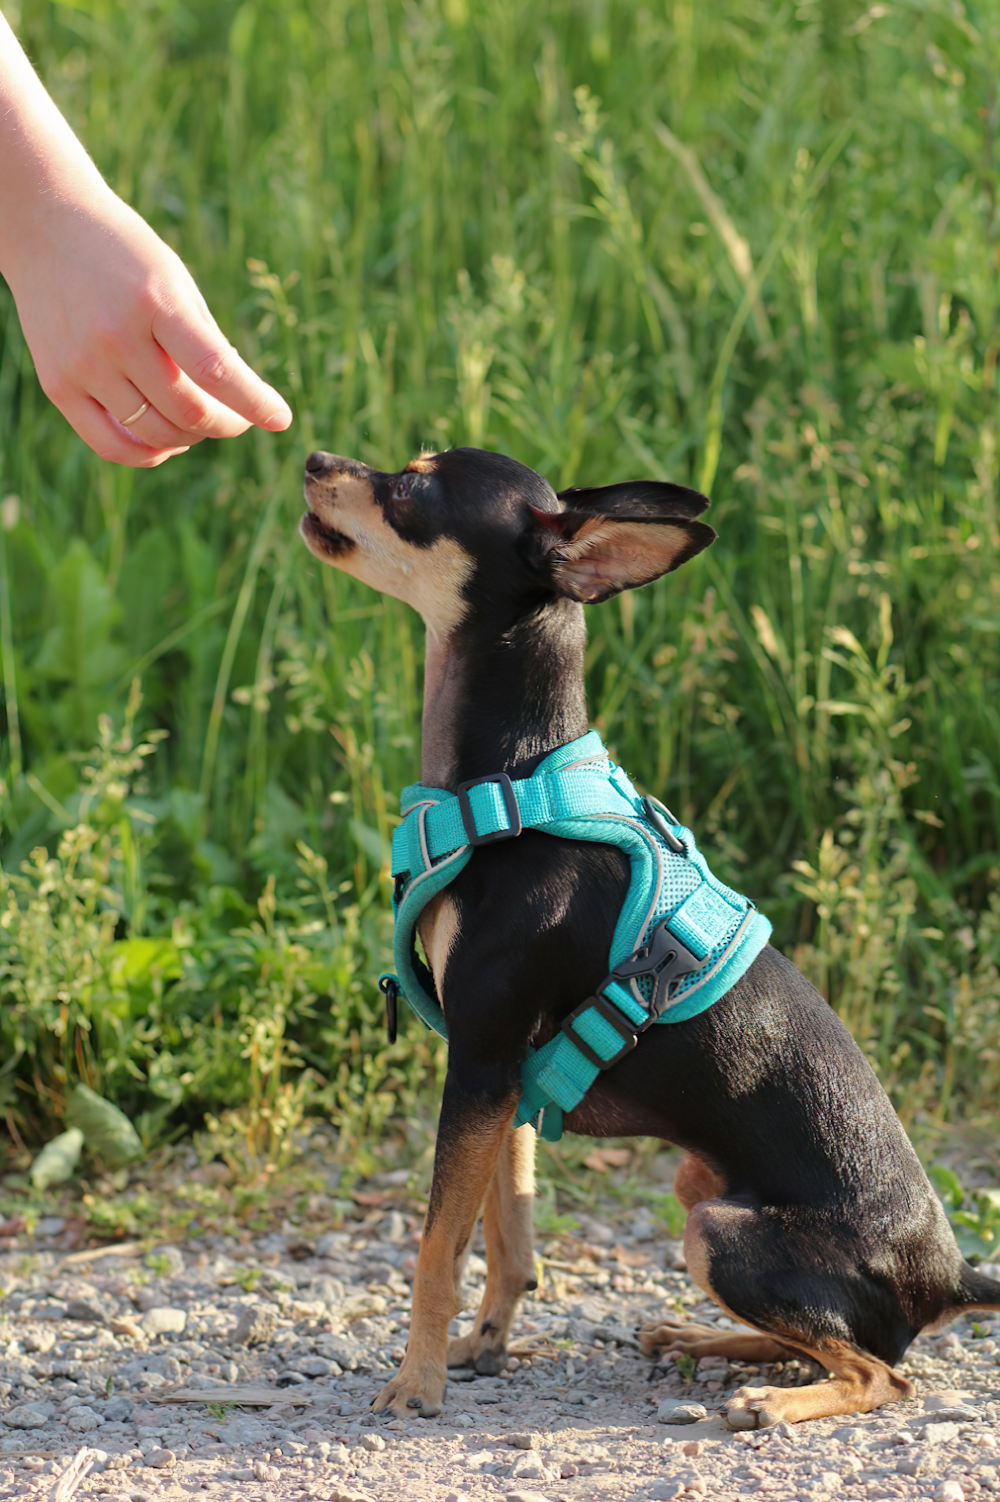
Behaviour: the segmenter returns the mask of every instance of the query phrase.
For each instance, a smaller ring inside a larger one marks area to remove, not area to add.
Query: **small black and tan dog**
[[[919,1332],[973,1308],[1000,1308],[1000,1286],[965,1263],[926,1176],[871,1067],[833,1011],[787,959],[768,946],[722,1000],[691,1020],[649,1030],[634,1050],[602,1074],[566,1122],[567,1130],[592,1135],[651,1134],[686,1149],[674,1190],[688,1213],[684,1243],[690,1276],[728,1313],[760,1333],[729,1333],[666,1321],[641,1333],[643,1348],[766,1362],[794,1353],[812,1358],[833,1377],[805,1387],[742,1389],[728,1402],[728,1422],[740,1428],[869,1410],[912,1392],[893,1367]],[[350,459],[314,452],[307,461],[302,535],[315,556],[414,606],[427,625],[422,783],[454,791],[461,781],[500,772],[524,778],[555,748],[586,733],[583,603],[598,602],[669,572],[712,543],[716,533],[698,518],[708,501],[686,488],[648,481],[555,493],[542,476],[510,458],[469,448],[422,456],[398,473],[383,473]],[[481,850],[423,912],[419,931],[449,1027],[449,1053],[428,1213],[415,1276],[410,1337],[404,1362],[373,1405],[431,1417],[441,1409],[448,1365],[500,1371],[516,1302],[535,1285],[532,1249],[533,1127],[512,1128],[523,1061],[603,979],[630,872],[620,849],[529,831]],[[459,1309],[463,1262],[482,1209],[489,1270],[473,1333],[449,1343],[448,1324]]]

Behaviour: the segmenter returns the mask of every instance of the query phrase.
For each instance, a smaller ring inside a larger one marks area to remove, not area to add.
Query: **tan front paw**
[[[441,1413],[445,1384],[445,1372],[428,1369],[420,1370],[415,1367],[408,1368],[405,1361],[397,1375],[379,1392],[372,1405],[372,1411],[379,1412],[390,1407],[396,1416],[401,1418],[414,1417],[432,1418]]]
[[[493,1347],[488,1342],[490,1337],[482,1337],[475,1328],[470,1334],[450,1339],[446,1363],[449,1368],[462,1367],[472,1367],[481,1375],[498,1375],[507,1365],[507,1351],[503,1346]]]
[[[727,1403],[726,1418],[729,1427],[735,1430],[749,1430],[771,1426],[781,1422],[784,1417],[782,1406],[788,1394],[785,1390],[770,1387],[758,1388],[743,1387],[739,1389]]]

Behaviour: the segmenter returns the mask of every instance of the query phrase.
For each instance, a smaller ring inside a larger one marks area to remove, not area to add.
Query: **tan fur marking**
[[[500,1154],[486,1198],[484,1210],[484,1230],[487,1254],[487,1279],[482,1301],[471,1332],[451,1340],[447,1360],[449,1367],[474,1366],[485,1374],[494,1374],[505,1365],[507,1340],[517,1302],[534,1279],[533,1223],[535,1132],[529,1124],[510,1132]]]
[[[423,910],[418,921],[418,932],[439,996],[444,995],[444,977],[448,959],[458,937],[459,929],[459,918],[457,905],[449,892],[445,889],[433,897]]]
[[[382,592],[404,601],[418,611],[430,628],[443,633],[455,628],[468,612],[463,587],[473,571],[473,560],[455,540],[442,537],[426,548],[406,543],[386,520],[375,500],[371,482],[363,478],[347,473],[327,475],[307,487],[307,500],[319,522],[353,541],[353,549],[332,558],[323,551],[322,542],[304,533],[304,540],[317,557]]]
[[[409,471],[424,474],[434,473],[435,465],[433,461],[437,458],[436,452],[422,454],[416,459],[411,461],[405,468]]]
[[[456,1285],[456,1267],[464,1256],[479,1211],[507,1138],[515,1104],[513,1099],[503,1115],[480,1121],[475,1129],[464,1132],[460,1141],[438,1141],[431,1197],[414,1280],[410,1335],[403,1364],[393,1379],[382,1389],[372,1405],[375,1412],[390,1406],[399,1416],[412,1416],[415,1410],[428,1418],[440,1412],[445,1387],[448,1344],[447,1326],[460,1308]]]
[[[725,1185],[721,1177],[702,1160],[689,1152],[679,1165],[674,1179],[673,1192],[684,1209],[690,1211],[695,1204],[703,1200],[720,1196],[725,1191]]]

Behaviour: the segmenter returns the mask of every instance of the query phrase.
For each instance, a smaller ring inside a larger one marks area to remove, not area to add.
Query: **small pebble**
[[[171,1449],[156,1448],[148,1452],[144,1457],[143,1462],[145,1466],[156,1469],[162,1469],[174,1467],[177,1457]]]
[[[700,1404],[667,1399],[660,1402],[657,1409],[657,1422],[662,1424],[681,1425],[691,1424],[707,1417],[707,1409]]]

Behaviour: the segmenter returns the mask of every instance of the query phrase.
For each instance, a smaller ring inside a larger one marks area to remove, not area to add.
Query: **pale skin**
[[[0,14],[0,272],[10,287],[42,388],[79,435],[102,459],[134,467],[154,467],[203,439],[233,437],[256,425],[275,432],[289,427],[293,416],[284,399],[249,368],[222,334],[184,263],[108,186],[46,92],[4,18]],[[128,426],[124,424],[147,401],[148,409]]]

